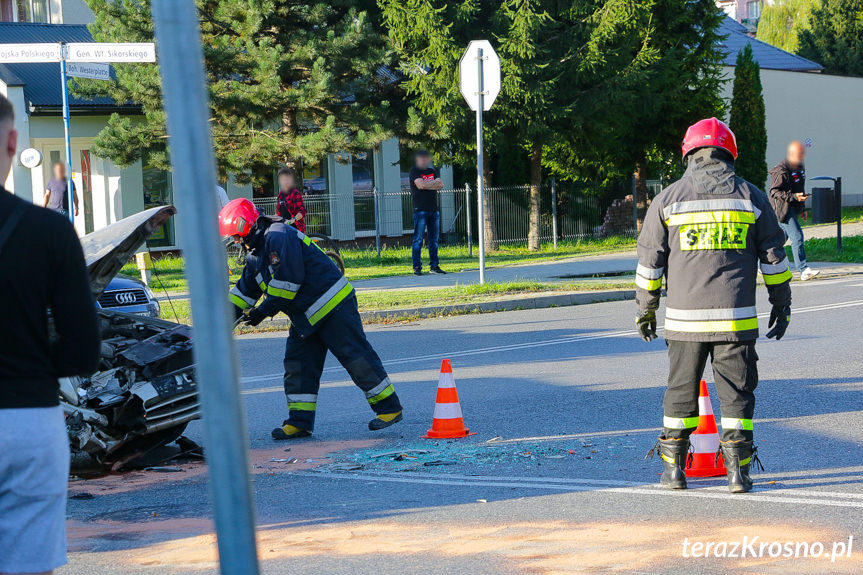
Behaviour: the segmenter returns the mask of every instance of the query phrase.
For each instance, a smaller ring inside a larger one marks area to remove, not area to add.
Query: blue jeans
[[[430,263],[430,268],[435,268],[439,266],[438,252],[438,248],[440,221],[440,211],[415,211],[413,216],[414,220],[414,230],[412,252],[413,266],[415,270],[421,270],[422,266],[421,256],[421,252],[424,234],[427,229],[427,240]]]
[[[792,243],[792,253],[795,267],[799,272],[807,267],[806,257],[804,247],[804,238],[802,229],[796,215],[790,215],[787,223],[780,223],[780,226],[784,231]]]

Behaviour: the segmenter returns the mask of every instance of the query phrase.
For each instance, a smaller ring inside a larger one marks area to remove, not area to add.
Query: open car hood
[[[91,287],[94,298],[98,298],[113,278],[153,233],[176,212],[174,206],[162,206],[143,211],[121,220],[81,238],[81,242],[89,275]]]

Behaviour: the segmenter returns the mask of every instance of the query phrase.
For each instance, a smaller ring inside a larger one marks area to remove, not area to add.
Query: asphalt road
[[[728,495],[722,479],[691,480],[687,492],[665,492],[656,487],[661,463],[642,459],[657,435],[667,366],[664,342],[643,343],[632,331],[633,302],[616,302],[565,308],[464,316],[368,329],[370,338],[384,360],[406,408],[406,421],[376,434],[365,429],[372,412],[336,362],[329,363],[320,396],[315,437],[292,444],[274,443],[268,434],[286,415],[279,370],[284,334],[269,334],[239,339],[259,524],[263,573],[381,575],[411,573],[498,574],[523,573],[645,573],[671,575],[719,573],[861,573],[863,565],[863,275],[794,284],[792,327],[781,342],[761,340],[758,350],[761,359],[755,434],[765,471],[756,475],[756,491],[747,495]],[[216,573],[204,465],[190,462],[175,473],[139,472],[70,483],[70,494],[92,494],[69,502],[70,565],[58,574],[157,574]],[[451,358],[466,421],[476,436],[441,443],[419,439],[431,423],[440,359]],[[705,552],[691,543],[711,544],[711,557],[691,557]],[[763,287],[758,308],[765,317],[769,309]],[[804,543],[811,549],[808,557],[783,556],[789,549],[802,556]],[[197,422],[188,429],[192,438],[201,439]]]

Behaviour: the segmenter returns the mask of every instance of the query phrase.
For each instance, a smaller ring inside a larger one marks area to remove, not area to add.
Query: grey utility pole
[[[233,326],[227,294],[226,253],[218,235],[216,185],[216,165],[208,120],[210,116],[203,64],[203,54],[198,12],[194,0],[153,0],[152,9],[162,81],[176,200],[191,300],[196,368],[202,402],[206,457],[208,465],[222,575],[255,575],[259,573],[256,549],[254,503],[249,474],[248,437],[239,385],[239,373],[232,334]]]

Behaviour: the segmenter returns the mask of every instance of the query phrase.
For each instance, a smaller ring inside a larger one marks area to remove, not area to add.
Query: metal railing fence
[[[631,200],[631,187],[629,183],[601,190],[586,184],[545,182],[539,189],[540,241],[545,242],[620,235],[635,235],[636,219]],[[324,234],[343,241],[375,237],[378,247],[389,238],[402,238],[413,233],[414,215],[411,192],[407,189],[396,192],[358,192],[351,196],[328,194],[304,194],[307,232]],[[526,185],[486,187],[486,202],[496,244],[519,244],[527,242],[530,229],[531,186]],[[439,190],[438,201],[441,215],[440,228],[441,245],[470,245],[477,237],[477,191],[466,185],[462,188]],[[255,198],[254,203],[263,214],[276,215],[276,198]],[[652,198],[661,190],[661,181],[648,181],[648,195]]]

